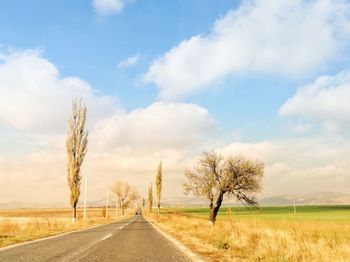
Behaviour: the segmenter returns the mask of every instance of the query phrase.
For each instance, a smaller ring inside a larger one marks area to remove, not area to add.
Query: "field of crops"
[[[335,205],[333,206],[296,206],[296,213],[294,213],[294,206],[288,206],[260,207],[260,209],[256,209],[244,207],[230,207],[233,216],[238,219],[250,219],[277,220],[281,219],[302,221],[303,220],[324,220],[336,222],[350,222],[350,205]],[[209,213],[209,208],[173,208],[163,210],[164,213],[169,213],[173,212],[182,214],[199,216],[203,217],[207,217]],[[218,214],[218,219],[227,219],[229,207],[222,207]]]

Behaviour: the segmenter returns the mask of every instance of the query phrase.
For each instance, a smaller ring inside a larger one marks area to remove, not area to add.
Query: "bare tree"
[[[72,110],[71,115],[69,120],[68,131],[66,142],[66,147],[68,159],[67,171],[68,173],[68,183],[70,190],[70,202],[72,206],[72,221],[74,222],[76,219],[76,207],[79,199],[80,193],[80,186],[82,177],[81,174],[81,167],[85,156],[87,152],[88,137],[88,133],[85,129],[86,118],[87,112],[86,106],[82,104],[81,100],[74,99],[72,103]]]
[[[148,208],[150,213],[152,212],[153,200],[153,194],[152,183],[151,183],[148,189]]]
[[[120,181],[117,180],[114,184],[113,188],[112,189],[116,197],[116,213],[118,204],[122,212],[122,216],[124,216],[124,212],[126,208],[127,208],[138,199],[138,193],[135,187],[131,186],[128,182],[124,182]]]
[[[162,176],[162,161],[160,161],[160,162],[157,169],[156,178],[156,187],[157,199],[158,215],[160,212],[160,203],[162,188],[162,181],[163,177]]]
[[[264,164],[260,162],[254,162],[239,156],[226,158],[214,152],[204,152],[193,170],[186,170],[185,175],[188,181],[184,184],[185,194],[192,192],[194,195],[206,197],[209,201],[209,206],[210,210],[209,221],[213,224],[215,223],[217,214],[223,201],[225,195],[230,196],[251,206],[257,206],[257,202],[254,195],[261,190],[261,180],[264,170]]]

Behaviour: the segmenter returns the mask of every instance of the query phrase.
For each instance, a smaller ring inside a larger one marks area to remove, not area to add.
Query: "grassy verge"
[[[41,209],[27,209],[23,210],[8,210],[0,212],[1,217],[0,224],[0,247],[2,247],[14,244],[42,238],[76,230],[109,223],[128,218],[128,216],[120,217],[112,217],[106,218],[102,217],[102,212],[100,209],[96,209],[90,212],[90,216],[86,219],[81,218],[81,214],[76,223],[72,223],[70,217],[69,219],[70,210],[56,209],[51,209],[47,210]]]
[[[243,219],[235,215],[226,214],[224,219],[219,219],[214,227],[208,224],[207,219],[202,216],[188,215],[179,214],[173,211],[172,214],[144,214],[157,223],[158,226],[178,239],[194,251],[212,261],[347,261],[350,256],[350,221],[340,223],[329,220],[325,221],[315,220],[259,219],[255,218]]]

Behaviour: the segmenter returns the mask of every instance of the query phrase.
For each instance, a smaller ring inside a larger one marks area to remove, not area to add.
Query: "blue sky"
[[[158,98],[154,85],[142,83],[140,78],[153,60],[159,57],[183,40],[199,34],[207,34],[211,29],[215,21],[237,6],[240,2],[223,0],[218,2],[208,1],[169,1],[162,3],[158,1],[138,1],[129,5],[120,13],[107,16],[99,16],[93,8],[91,3],[84,1],[52,1],[48,4],[41,1],[15,3],[11,1],[2,2],[0,21],[0,41],[4,50],[9,48],[20,49],[41,49],[44,57],[55,64],[62,76],[76,76],[87,81],[104,94],[115,96],[122,107],[128,110],[148,105]],[[277,111],[279,107],[293,92],[298,81],[289,81],[285,79],[264,78],[252,77],[234,78],[217,84],[217,88],[186,99],[186,101],[198,103],[209,109],[210,113],[217,119],[225,132],[229,132],[244,126],[254,123],[260,125],[264,129],[263,123],[272,122],[279,130]],[[141,58],[138,64],[131,68],[118,68],[118,64],[121,60],[139,53]]]
[[[350,126],[350,78],[348,54],[350,50],[350,5],[348,1],[314,0],[261,1],[255,0],[236,1],[184,0],[158,1],[153,0],[19,1],[3,0],[0,5],[0,93],[2,97],[0,131],[1,139],[0,162],[3,174],[0,183],[15,183],[15,177],[31,183],[59,177],[58,182],[64,184],[64,147],[65,126],[71,99],[82,95],[89,109],[89,127],[91,134],[90,157],[95,164],[86,164],[86,173],[104,173],[103,179],[97,175],[95,182],[98,187],[91,197],[99,198],[101,188],[106,188],[116,177],[112,174],[121,173],[136,183],[141,192],[152,178],[152,171],[160,159],[164,160],[169,176],[169,196],[179,195],[181,190],[172,190],[172,185],[181,185],[183,169],[192,165],[200,151],[211,149],[230,154],[241,154],[264,161],[267,165],[264,194],[294,193],[287,185],[298,184],[305,179],[311,183],[316,178],[321,182],[313,188],[301,187],[299,192],[330,190],[344,191],[349,180],[348,163],[344,157],[349,151],[349,137],[346,132]],[[49,155],[55,155],[57,168],[37,171],[42,168],[36,161],[48,164],[53,161]],[[44,184],[33,199],[39,199],[47,190]],[[17,197],[5,192],[10,201]],[[61,191],[51,199],[60,199]]]
[[[62,75],[68,76],[73,75],[83,78],[105,93],[118,96],[125,107],[130,108],[147,104],[155,98],[155,91],[150,87],[146,89],[139,86],[136,79],[138,75],[146,71],[150,62],[174,46],[183,39],[194,35],[208,32],[214,20],[225,14],[230,7],[235,6],[227,1],[219,1],[215,3],[208,1],[169,1],[162,3],[158,1],[141,1],[128,5],[127,11],[106,17],[99,16],[88,1],[50,1],[50,3],[39,1],[30,2],[26,1],[17,2],[5,1],[1,4],[0,28],[1,32],[1,42],[4,48],[12,47],[18,49],[38,48],[42,49],[45,57],[56,64]],[[118,70],[117,66],[118,62],[139,52],[142,57],[140,64],[128,70]]]
[[[104,94],[114,96],[122,107],[128,110],[148,105],[158,98],[155,85],[143,83],[141,78],[153,60],[159,57],[182,41],[196,35],[204,35],[210,32],[215,21],[239,5],[241,1],[215,1],[169,1],[162,3],[158,1],[136,1],[128,5],[119,13],[106,16],[98,14],[90,2],[81,1],[50,1],[50,3],[39,1],[27,2],[3,1],[1,5],[0,28],[1,33],[0,40],[3,50],[14,49],[18,50],[33,49],[41,49],[44,57],[55,64],[62,76],[76,76],[88,82]],[[313,80],[318,74],[312,74],[296,78],[282,77],[278,75],[257,76],[254,72],[240,77],[229,77],[214,84],[215,88],[206,92],[199,92],[197,95],[184,99],[189,102],[194,102],[207,108],[214,117],[218,120],[223,131],[228,133],[243,126],[255,124],[263,130],[250,139],[261,139],[280,135],[280,119],[277,113],[279,107],[304,83]],[[136,54],[140,55],[140,61],[131,68],[118,68],[118,62]],[[333,71],[337,63],[317,71],[324,73]],[[270,134],[267,129],[272,126],[274,127]]]

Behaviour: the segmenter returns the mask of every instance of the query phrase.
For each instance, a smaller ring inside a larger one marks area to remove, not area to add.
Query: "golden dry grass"
[[[52,217],[59,218],[61,217],[66,218],[70,218],[72,214],[72,210],[69,208],[23,208],[21,209],[0,209],[0,217],[22,217],[41,218],[45,217],[54,218]],[[102,208],[88,208],[87,213],[89,217],[102,217]],[[83,208],[77,208],[77,217],[80,218],[83,216]],[[115,215],[115,209],[110,209],[108,214]]]
[[[110,210],[108,220],[102,216],[103,212],[102,208],[96,208],[92,209],[88,209],[88,219],[82,219],[82,210],[79,210],[78,220],[74,223],[71,222],[71,209],[22,209],[0,210],[0,247],[32,240],[67,232],[102,224],[109,223],[118,220],[125,219],[129,216],[119,217],[115,217],[115,210]]]
[[[237,220],[233,218],[226,220],[219,220],[213,228],[205,218],[175,214],[167,214],[162,215],[146,214],[153,221],[164,230],[180,240],[196,252],[211,261],[350,261],[350,222],[338,223],[334,223],[315,221],[303,221],[301,222],[277,220],[273,221],[251,220]]]

